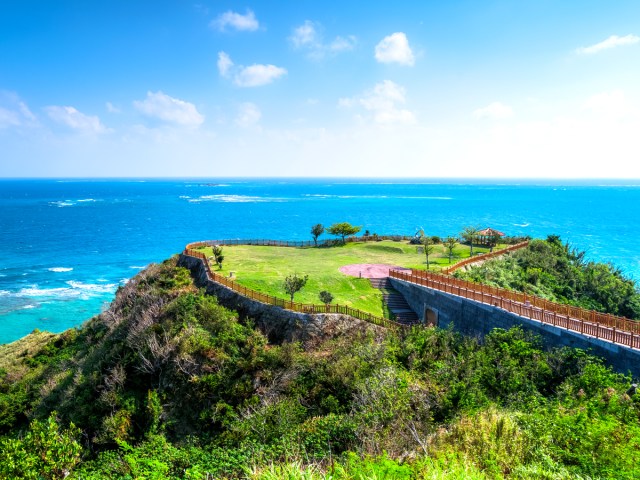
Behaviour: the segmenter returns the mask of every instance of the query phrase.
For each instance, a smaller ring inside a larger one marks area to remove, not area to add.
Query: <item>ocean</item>
[[[130,180],[23,179],[0,181],[0,344],[15,340],[36,329],[58,332],[81,324],[110,304],[116,289],[148,264],[161,261],[181,251],[187,242],[217,238],[259,238],[309,241],[311,225],[348,221],[372,233],[412,235],[421,227],[429,235],[457,235],[464,226],[492,227],[511,235],[542,237],[556,233],[594,260],[612,263],[633,279],[640,279],[640,254],[635,244],[640,235],[637,209],[640,204],[640,182],[592,181],[537,181],[381,179],[214,179]]]

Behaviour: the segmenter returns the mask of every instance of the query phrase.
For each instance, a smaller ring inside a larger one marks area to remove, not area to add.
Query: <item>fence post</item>
[[[616,327],[613,327],[613,332],[612,339],[613,343],[617,343],[616,340]]]

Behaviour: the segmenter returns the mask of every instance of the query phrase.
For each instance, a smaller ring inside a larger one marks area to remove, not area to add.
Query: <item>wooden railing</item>
[[[208,279],[219,284],[223,285],[244,296],[259,302],[283,308],[289,310],[309,314],[326,314],[330,313],[337,314],[343,314],[387,328],[395,329],[400,328],[406,328],[407,326],[382,317],[377,316],[367,312],[347,306],[334,304],[324,305],[307,304],[294,302],[259,292],[241,285],[237,282],[221,275],[217,274],[211,270],[208,259],[204,253],[194,250],[194,246],[204,246],[209,244],[206,242],[197,242],[188,245],[183,254],[203,260]],[[256,245],[256,243],[236,243],[236,245],[241,244],[247,244]],[[230,243],[216,243],[219,244],[230,245]],[[269,240],[266,242],[271,242],[284,243]],[[245,240],[237,242],[251,242]]]
[[[535,296],[480,284],[421,270],[413,270],[409,273],[397,270],[390,270],[390,277],[420,285],[494,306],[533,320],[560,327],[634,348],[640,348],[640,322],[633,321],[625,318],[572,306],[555,303]]]
[[[263,239],[223,239],[219,240],[208,240],[190,243],[186,247],[186,249],[194,249],[216,245],[224,246],[243,245],[266,246],[289,247],[312,247],[316,246],[315,241],[291,241]],[[353,236],[344,238],[346,243],[357,242],[375,242],[384,240],[401,241],[409,240],[414,237],[395,235],[385,235],[383,236],[363,236],[357,237]],[[317,246],[331,246],[341,243],[342,239],[324,239],[317,242]]]
[[[479,255],[467,258],[456,263],[448,267],[442,269],[441,272],[445,274],[449,274],[456,270],[461,268],[467,265],[497,257],[513,251],[527,247],[529,243],[528,240],[520,243],[513,245],[503,249],[497,250]]]

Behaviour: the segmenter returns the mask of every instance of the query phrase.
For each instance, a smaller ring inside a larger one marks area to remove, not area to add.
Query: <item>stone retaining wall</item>
[[[270,341],[277,343],[284,341],[306,341],[319,338],[333,336],[347,331],[383,328],[342,314],[305,314],[262,303],[244,296],[225,286],[212,281],[208,277],[204,264],[202,259],[180,254],[178,265],[189,269],[197,286],[205,289],[206,293],[216,296],[220,304],[226,307],[237,311],[241,317],[253,318],[257,325],[268,337]]]
[[[454,329],[466,335],[482,338],[496,328],[508,329],[514,326],[520,326],[542,337],[544,345],[548,348],[565,346],[589,350],[595,355],[603,357],[616,371],[623,373],[631,373],[635,379],[640,378],[640,351],[551,325],[542,323],[522,317],[497,307],[473,301],[468,299],[393,278],[390,279],[392,286],[404,296],[410,306],[418,315],[421,321],[425,322],[425,318],[433,319],[439,327],[446,328],[452,324]]]

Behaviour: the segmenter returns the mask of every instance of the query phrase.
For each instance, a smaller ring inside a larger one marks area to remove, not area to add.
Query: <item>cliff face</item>
[[[115,298],[108,310],[87,322],[82,328],[42,339],[43,334],[33,335],[12,346],[12,352],[25,360],[8,366],[11,371],[3,380],[10,392],[23,392],[13,398],[14,403],[0,412],[0,428],[27,424],[31,417],[43,417],[54,409],[65,419],[83,427],[94,445],[108,445],[117,440],[132,440],[161,425],[174,438],[220,429],[222,420],[220,410],[233,409],[265,388],[264,379],[273,376],[265,371],[265,362],[273,348],[285,341],[300,341],[304,347],[311,350],[337,336],[383,335],[380,328],[340,315],[302,315],[253,302],[224,288],[208,285],[206,293],[195,284],[188,269],[179,267],[175,258],[160,265],[151,265],[118,290]],[[219,305],[217,298],[240,311],[240,315]],[[153,410],[155,404],[161,404],[161,408]],[[202,284],[196,274],[196,283]]]
[[[346,315],[336,314],[304,314],[264,304],[240,294],[222,285],[209,280],[202,260],[189,256],[181,255],[177,264],[190,270],[195,283],[199,287],[205,289],[206,293],[215,296],[221,305],[237,311],[241,318],[251,318],[272,343],[280,343],[284,341],[292,341],[313,342],[349,332],[357,331],[361,332],[368,331],[381,333],[384,329]]]

